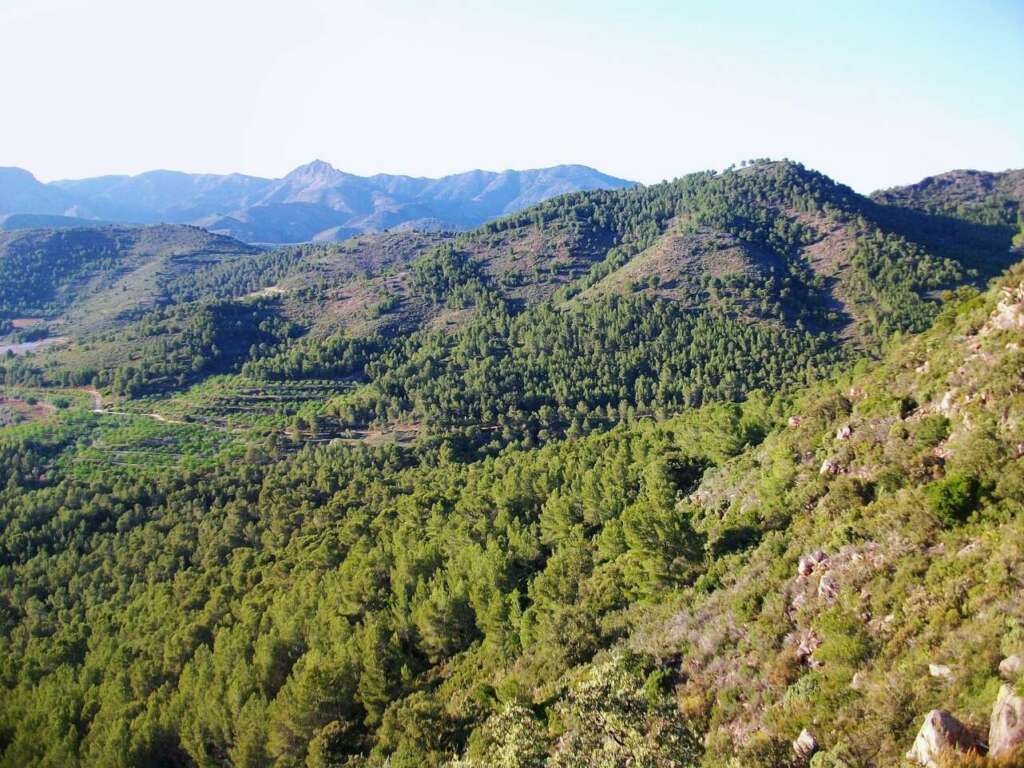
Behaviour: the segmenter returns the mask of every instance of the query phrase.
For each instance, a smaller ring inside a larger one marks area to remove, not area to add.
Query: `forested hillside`
[[[82,324],[93,325],[118,318],[114,308],[127,312],[150,308],[155,301],[162,281],[214,264],[232,263],[242,257],[256,253],[256,249],[229,238],[211,234],[197,227],[175,226],[130,227],[107,226],[89,229],[35,229],[0,233],[0,318],[41,317],[48,319],[63,319],[64,312],[71,312]]]
[[[445,766],[449,768],[898,766],[930,710],[947,710],[963,724],[960,761],[997,766],[982,753],[992,707],[1024,683],[1003,658],[1024,654],[1024,529],[1024,268],[1005,221],[927,210],[898,196],[874,201],[796,163],[759,161],[649,187],[566,195],[463,234],[399,232],[259,252],[193,228],[40,231],[14,236],[0,260],[0,284],[13,299],[0,314],[0,511],[0,766]]]
[[[754,388],[778,389],[809,383],[835,363],[878,348],[892,335],[923,330],[937,311],[941,291],[983,282],[1012,262],[1005,228],[879,205],[796,163],[759,161],[720,174],[700,173],[652,187],[566,195],[457,237],[414,233],[365,236],[340,244],[293,247],[200,266],[160,278],[154,291],[160,307],[97,333],[73,322],[112,302],[110,294],[66,309],[72,342],[48,352],[8,361],[2,375],[7,384],[93,386],[119,398],[148,397],[146,409],[204,418],[176,395],[218,373],[238,376],[235,389],[260,390],[282,382],[346,382],[314,413],[321,435],[393,434],[401,425],[432,444],[445,441],[461,456],[602,429],[628,413],[669,413],[708,402],[738,400]],[[227,354],[217,336],[237,341]],[[209,326],[220,316],[230,327]]]
[[[995,668],[1004,655],[1024,650],[1024,615],[1019,601],[1024,487],[1022,480],[1024,277],[1019,268],[986,295],[965,291],[922,337],[897,345],[885,359],[788,398],[756,394],[741,405],[713,405],[664,420],[626,420],[607,432],[465,464],[440,453],[421,463],[396,450],[310,445],[291,455],[255,450],[242,462],[229,455],[189,469],[97,468],[77,462],[80,443],[101,415],[9,429],[2,435],[1,550],[3,765],[378,765],[543,765],[782,765],[791,759],[790,741],[806,726],[824,750],[814,765],[893,765],[909,746],[923,713],[940,705],[981,729],[999,686]],[[928,677],[929,662],[949,669],[942,679]]]
[[[1001,225],[1015,229],[1020,221],[1024,196],[1024,170],[1013,170],[997,173],[967,170],[958,170],[927,178],[917,184],[880,191],[873,194],[872,198],[880,203],[912,208],[929,213],[946,215],[988,225]]]

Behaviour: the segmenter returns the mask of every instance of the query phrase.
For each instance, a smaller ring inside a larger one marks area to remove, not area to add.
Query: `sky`
[[[276,2],[221,0],[0,0],[0,164],[26,168],[43,180],[165,169],[278,177],[316,157],[358,175],[386,172],[432,177],[477,168],[496,170],[580,163],[645,184],[760,157],[796,159],[864,192],[914,181],[952,168],[1024,168],[1024,0],[744,2],[518,0],[514,2],[295,0]]]

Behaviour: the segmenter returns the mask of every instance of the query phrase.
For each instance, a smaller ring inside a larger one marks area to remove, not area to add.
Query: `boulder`
[[[910,751],[906,755],[906,759],[928,768],[941,768],[940,755],[950,750],[965,752],[975,747],[976,740],[967,728],[949,712],[942,710],[933,710],[927,714]]]
[[[1009,757],[1019,748],[1024,748],[1024,698],[1016,694],[1010,685],[1004,684],[1000,689],[991,717],[989,735],[989,755],[994,758]]]
[[[936,678],[949,679],[952,674],[951,668],[949,666],[945,665],[930,663],[929,666],[929,673],[931,677]]]
[[[815,752],[818,750],[818,744],[815,738],[808,729],[804,728],[800,733],[796,740],[792,742],[793,749],[797,759],[800,764],[806,765]]]
[[[821,639],[813,628],[801,639],[794,655],[800,663],[806,662],[815,667],[815,665],[811,657],[821,644]]]
[[[809,576],[816,571],[828,570],[829,566],[829,557],[821,550],[817,550],[809,554],[802,556],[798,563],[798,576],[805,578]]]
[[[1011,682],[1015,682],[1018,677],[1024,674],[1024,656],[1018,654],[1014,654],[1003,659],[999,666],[999,673],[1002,678]]]
[[[837,431],[836,436],[836,440],[843,441],[849,439],[852,434],[852,430],[851,425],[847,424],[840,427]]]
[[[839,591],[839,585],[837,580],[832,572],[826,571],[821,577],[818,586],[818,597],[826,602],[831,603],[837,598]]]
[[[835,460],[829,459],[825,459],[822,464],[819,471],[819,475],[837,475],[841,470],[841,466]]]

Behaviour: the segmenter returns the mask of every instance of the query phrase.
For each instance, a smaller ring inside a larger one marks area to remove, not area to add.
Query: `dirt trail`
[[[93,388],[86,387],[81,389],[92,397],[92,412],[98,414],[126,416],[142,416],[150,418],[161,423],[174,424],[186,424],[187,422],[181,420],[171,419],[155,412],[144,413],[109,410],[103,408],[102,396],[100,392]]]
[[[102,411],[102,396],[97,389],[86,387],[81,390],[88,394],[89,394],[92,400],[92,411],[97,413]]]

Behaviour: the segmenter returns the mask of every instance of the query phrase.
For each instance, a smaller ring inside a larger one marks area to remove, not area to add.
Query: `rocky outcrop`
[[[1005,684],[1001,686],[991,717],[989,733],[989,755],[994,758],[1004,758],[1014,754],[1018,750],[1024,750],[1024,698],[1016,694],[1010,685]]]
[[[834,573],[830,572],[825,572],[820,578],[818,586],[818,597],[828,603],[834,602],[839,593],[839,584]]]
[[[829,475],[836,475],[840,473],[842,469],[841,465],[836,461],[832,459],[825,459],[822,464],[819,471],[819,474],[824,476]]]
[[[975,748],[977,741],[968,729],[949,712],[942,710],[933,710],[927,714],[911,749],[906,755],[907,759],[927,768],[940,768],[940,756],[949,751],[966,752]]]
[[[828,570],[829,566],[829,558],[821,549],[801,557],[798,563],[798,576],[804,578],[808,577],[814,572]]]
[[[1017,654],[1007,657],[999,664],[999,674],[1004,679],[1013,682],[1020,676],[1024,674],[1024,656]]]
[[[801,765],[807,765],[814,754],[818,749],[818,744],[814,736],[808,729],[804,728],[796,739],[792,743],[797,763]]]
[[[1024,329],[1024,283],[1014,288],[1005,287],[1001,289],[1000,300],[992,314],[988,323],[982,330],[982,334],[1000,330],[1009,330]]]
[[[802,637],[796,649],[795,654],[796,659],[802,663],[807,663],[811,666],[817,666],[811,658],[813,654],[821,644],[821,638],[813,628]]]

